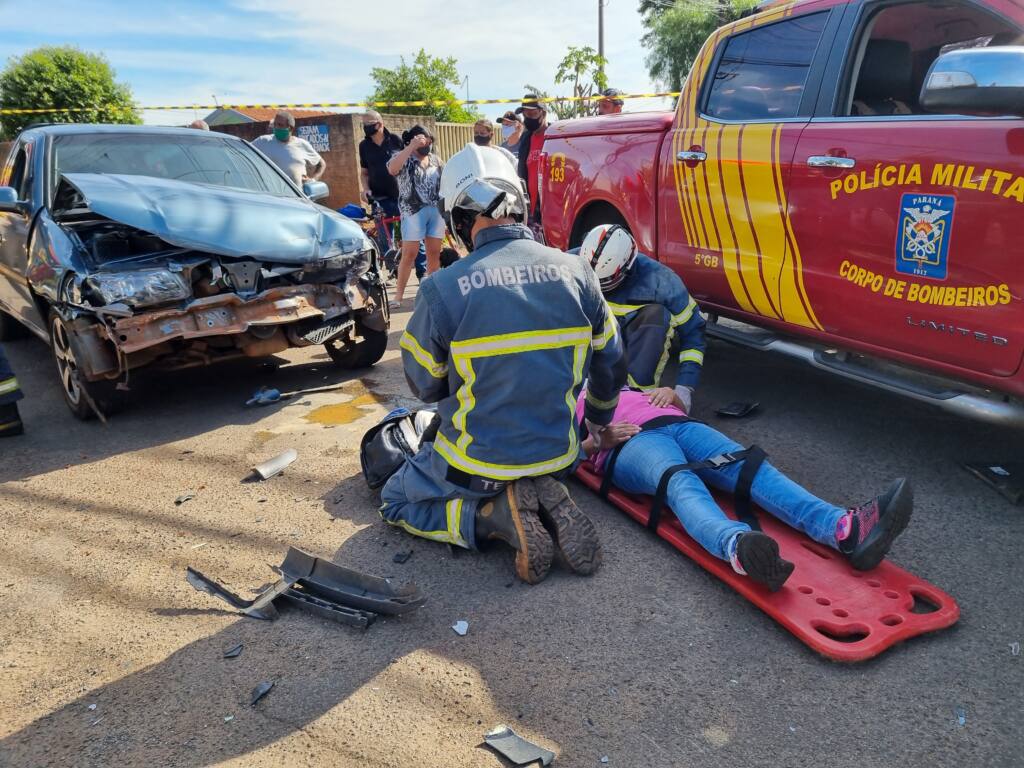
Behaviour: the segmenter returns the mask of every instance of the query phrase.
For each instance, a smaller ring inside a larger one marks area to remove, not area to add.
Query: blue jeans
[[[624,443],[614,468],[613,485],[627,492],[637,494],[654,494],[664,471],[674,465],[703,460],[725,453],[742,450],[741,446],[705,424],[687,422],[642,432]],[[751,530],[748,525],[728,518],[711,496],[706,486],[729,492],[734,492],[742,462],[720,468],[678,472],[670,480],[667,491],[667,502],[687,532],[709,552],[722,559],[727,559],[726,547],[733,535]],[[835,527],[845,510],[827,503],[811,494],[766,461],[756,474],[751,487],[751,500],[786,524],[803,532],[819,543],[836,548]]]
[[[376,198],[386,216],[391,217],[400,216],[397,198]],[[421,240],[415,263],[415,272],[418,278],[422,279],[426,272],[426,253],[424,244]]]

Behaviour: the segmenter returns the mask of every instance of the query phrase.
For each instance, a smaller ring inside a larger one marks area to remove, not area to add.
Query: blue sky
[[[73,44],[89,51],[104,53],[142,104],[211,103],[215,94],[220,103],[362,101],[371,90],[370,68],[391,67],[423,46],[430,54],[456,57],[472,98],[519,97],[526,81],[557,94],[566,90],[553,84],[555,67],[569,45],[597,45],[597,0],[521,0],[504,4],[451,0],[442,3],[418,1],[289,3],[278,0],[218,0],[139,3],[119,0],[50,0],[33,10],[19,2],[0,2],[5,18],[0,53],[4,60],[43,44]],[[606,0],[605,43],[610,84],[630,93],[655,91],[643,63],[645,52],[639,41],[642,32],[636,0]],[[176,124],[193,118],[192,113],[146,112],[146,122]],[[662,102],[633,103],[627,108],[664,108]],[[490,107],[485,113],[498,115],[504,108]]]

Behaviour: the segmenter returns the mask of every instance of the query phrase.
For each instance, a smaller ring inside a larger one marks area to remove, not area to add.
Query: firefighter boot
[[[553,557],[554,545],[538,516],[537,492],[531,479],[523,478],[509,484],[501,494],[484,502],[478,507],[475,517],[475,534],[478,545],[490,540],[502,540],[516,550],[515,571],[519,578],[530,584],[538,583],[547,576]]]
[[[602,548],[594,523],[576,506],[565,485],[550,476],[532,478],[537,491],[541,518],[552,533],[555,543],[565,562],[571,570],[582,575],[590,575],[596,571],[602,560]]]
[[[0,438],[5,437],[9,437],[23,434],[24,430],[16,402],[5,405],[0,405]]]

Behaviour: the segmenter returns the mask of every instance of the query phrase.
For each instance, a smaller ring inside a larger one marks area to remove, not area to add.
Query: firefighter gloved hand
[[[691,387],[678,385],[674,388],[674,392],[680,402],[681,406],[688,415],[691,412],[693,388]]]

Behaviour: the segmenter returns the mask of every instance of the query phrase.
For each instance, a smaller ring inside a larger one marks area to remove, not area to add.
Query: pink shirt
[[[649,393],[625,389],[620,392],[618,404],[611,423],[628,423],[640,426],[656,418],[664,416],[686,416],[685,411],[674,405],[659,407],[651,405],[648,399]],[[603,467],[610,451],[602,451],[588,459],[599,474]],[[585,388],[579,396],[577,406],[577,419],[582,423],[584,416],[584,404],[586,393]]]

